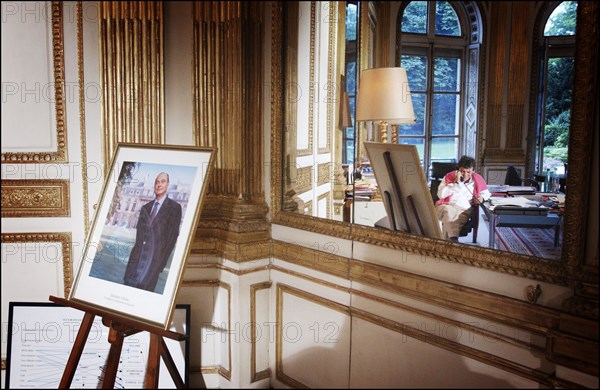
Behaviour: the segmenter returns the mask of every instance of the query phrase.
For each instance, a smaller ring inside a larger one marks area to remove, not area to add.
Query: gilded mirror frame
[[[56,144],[56,151],[43,151],[45,152],[31,151],[15,152],[9,151],[0,153],[0,159],[2,163],[19,164],[64,163],[68,162],[67,134],[66,103],[66,95],[64,70],[65,68],[63,22],[63,2],[53,1],[47,2],[45,11],[50,13],[51,18],[50,23],[52,42],[52,67],[53,87],[49,90],[53,94],[55,119],[56,133],[54,136]]]
[[[582,2],[578,8],[573,102],[569,160],[568,193],[566,199],[561,261],[551,260],[486,248],[450,243],[440,240],[343,222],[322,219],[290,212],[282,211],[283,193],[283,138],[284,98],[283,71],[285,63],[283,43],[283,2],[273,2],[271,10],[272,15],[272,65],[271,72],[273,91],[271,126],[271,147],[272,171],[271,190],[272,223],[337,237],[423,255],[559,285],[570,286],[579,283],[596,283],[594,273],[586,272],[584,264],[588,203],[589,198],[587,184],[590,178],[590,167],[592,148],[591,142],[594,123],[597,53],[598,48],[596,18],[599,10],[596,3]]]

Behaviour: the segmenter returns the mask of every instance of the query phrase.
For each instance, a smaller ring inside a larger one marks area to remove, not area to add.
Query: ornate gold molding
[[[310,44],[309,71],[308,100],[308,116],[307,149],[298,149],[296,153],[297,156],[301,156],[312,155],[313,151],[314,118],[315,106],[315,48],[316,26],[316,11],[317,3],[314,1],[310,1]],[[300,66],[300,64],[296,64],[296,66]],[[298,190],[298,192],[304,192],[299,190]]]
[[[442,247],[439,240],[426,237],[421,237],[401,232],[396,232],[380,229],[373,229],[365,226],[353,225],[353,238],[358,241],[383,247],[429,256],[435,259],[450,261],[514,275],[566,286],[568,282],[564,270],[564,266],[558,261],[531,257],[514,253],[503,252],[487,248],[470,246],[468,251],[464,251],[464,245],[444,243]]]
[[[193,38],[193,119],[196,145],[216,148],[215,165],[207,186],[206,196],[198,230],[197,237],[233,240],[239,242],[260,241],[270,238],[270,225],[267,220],[268,207],[265,200],[263,184],[262,115],[263,87],[263,57],[256,54],[262,52],[264,21],[264,3],[245,3],[237,2],[194,2],[192,6]]]
[[[222,288],[227,291],[227,323],[228,328],[226,332],[228,339],[228,362],[229,370],[220,365],[211,367],[201,368],[201,373],[214,373],[216,372],[227,380],[231,380],[232,371],[231,334],[232,325],[231,316],[232,309],[231,304],[231,287],[229,284],[217,279],[213,279],[209,280],[183,280],[181,284],[182,287],[213,287]]]
[[[90,224],[88,192],[87,159],[86,134],[85,115],[85,82],[84,59],[83,16],[82,1],[77,1],[76,5],[77,29],[77,47],[78,69],[79,110],[80,126],[81,163],[82,169],[82,185],[83,207],[83,218],[85,237],[88,233]]]
[[[505,323],[535,332],[543,332],[558,324],[559,313],[554,310],[505,297],[475,289],[456,285],[411,273],[354,259],[350,259],[329,253],[322,250],[303,247],[298,245],[273,240],[273,257],[295,264],[349,280],[366,284],[376,288],[382,289],[461,312],[465,312],[494,321]],[[313,282],[347,291],[347,288],[331,285],[323,281],[311,279]],[[298,277],[311,278],[301,274],[294,274]]]
[[[523,328],[535,332],[543,332],[558,323],[558,313],[554,310],[549,309],[536,305],[530,305],[518,300],[495,295],[471,288],[457,285],[406,272],[353,259],[350,263],[350,279],[378,288],[383,289],[448,308],[485,318]]]
[[[235,236],[230,239],[207,237],[205,235],[214,233],[214,229],[205,232],[201,229],[197,229],[196,238],[192,244],[190,253],[196,255],[212,255],[221,257],[228,260],[240,263],[269,258],[271,250],[270,240],[242,242],[246,237],[241,237],[237,241]]]
[[[250,366],[251,374],[251,383],[270,377],[271,372],[270,368],[268,368],[259,372],[256,371],[256,343],[257,339],[256,326],[257,322],[256,313],[256,293],[261,290],[270,289],[272,282],[262,282],[250,286],[250,324],[251,346]]]
[[[329,1],[327,5],[328,15],[328,51],[327,76],[328,84],[325,86],[327,107],[326,141],[326,146],[318,148],[318,154],[331,153],[331,144],[332,134],[335,134],[337,123],[335,114],[338,112],[339,102],[336,98],[342,94],[338,93],[339,85],[333,81],[340,79],[336,74],[335,63],[335,58],[337,50],[337,42],[338,2],[334,1]],[[323,6],[319,1],[319,7],[321,7],[321,14],[323,11]],[[321,126],[319,126],[319,131],[322,131]]]
[[[65,217],[70,216],[70,203],[69,180],[1,180],[2,189],[1,198],[1,214],[2,218],[18,217]]]
[[[283,81],[283,71],[282,66],[284,65],[283,56],[283,2],[279,1],[270,3],[271,11],[271,80],[272,90],[270,131],[271,151],[271,178],[275,178],[271,182],[271,209],[272,219],[276,220],[282,208],[282,187],[279,179],[283,177],[283,159],[275,156],[281,156],[282,150],[284,143],[282,127],[283,125],[283,117],[282,108],[285,101]]]
[[[307,167],[298,168],[296,171],[296,179],[292,178],[292,182],[294,190],[299,194],[309,191],[314,187],[312,187],[313,177],[313,166],[305,166]]]
[[[332,162],[328,162],[326,163],[318,164],[317,169],[317,185],[322,185],[328,183],[334,183],[334,174],[333,170],[334,166]]]
[[[321,249],[330,251],[329,252],[308,248],[301,246],[280,241],[273,240],[273,257],[284,260],[291,263],[337,276],[345,278],[349,275],[349,259],[335,254],[337,247],[333,243]]]
[[[325,218],[330,219],[331,217],[331,192],[329,191],[318,196],[317,201],[317,210],[320,215],[321,210],[319,208],[322,200],[324,199],[326,200],[326,204],[325,209],[326,207],[326,213]]]
[[[57,152],[14,152],[2,153],[0,159],[2,163],[48,163],[53,162],[64,163],[68,162],[67,143],[67,136],[65,98],[64,59],[63,11],[63,2],[53,1],[51,4],[51,24],[53,65],[54,87],[54,97],[56,121],[56,130]]]
[[[163,144],[165,139],[164,96],[163,8],[162,2],[138,2],[100,1],[99,6],[99,37],[102,93],[101,124],[103,131],[103,157],[105,172],[109,169],[112,157],[118,143],[123,142],[155,144]]]
[[[72,242],[71,233],[1,233],[1,239],[2,243],[16,243],[20,244],[27,243],[46,243],[57,242],[61,243],[62,249],[62,262],[64,286],[64,296],[68,298],[73,280],[72,252],[71,248]]]
[[[312,216],[313,214],[313,204],[312,200],[311,200],[304,202],[303,206],[304,210],[304,215],[307,215]]]

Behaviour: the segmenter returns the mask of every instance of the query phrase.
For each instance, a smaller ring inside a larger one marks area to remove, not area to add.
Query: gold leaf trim
[[[62,246],[63,277],[64,283],[64,295],[65,297],[69,296],[70,291],[73,280],[72,253],[72,238],[71,233],[1,233],[1,243],[28,243],[51,242],[60,242]]]
[[[4,218],[17,217],[65,217],[70,216],[70,209],[69,180],[2,180],[1,207],[2,205],[1,216]]]
[[[270,377],[270,368],[268,368],[259,372],[256,371],[256,340],[257,342],[256,333],[256,325],[257,321],[256,316],[256,295],[259,290],[270,289],[272,282],[262,282],[250,286],[250,326],[251,348],[251,354],[250,358],[251,368],[251,383]]]
[[[56,121],[56,128],[57,152],[9,152],[1,154],[0,159],[3,163],[44,163],[57,162],[64,163],[68,162],[67,147],[67,138],[65,98],[64,56],[63,15],[63,2],[53,1],[51,5],[52,19],[51,25],[52,35],[52,45],[55,107]]]

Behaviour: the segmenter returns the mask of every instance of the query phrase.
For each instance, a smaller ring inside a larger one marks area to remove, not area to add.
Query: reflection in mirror
[[[345,8],[336,2],[284,2],[284,9],[284,82],[285,88],[284,131],[284,185],[282,209],[289,212],[330,219],[343,220],[345,194],[351,181],[349,169],[353,162],[354,136],[353,126],[356,89],[357,39],[357,3],[350,4]]]
[[[459,239],[461,243],[550,259],[561,259],[563,214],[566,192],[567,158],[572,80],[568,77],[560,77],[573,62],[577,2],[550,2],[537,8],[529,3],[517,6],[517,2],[501,2],[483,11],[478,2],[283,2],[284,151],[284,186],[282,196],[282,211],[373,227],[386,214],[373,171],[364,148],[364,142],[392,142],[415,146],[432,199],[437,197],[436,188],[444,174],[455,169],[457,162],[463,154],[476,159],[475,169],[498,194],[505,194],[508,167],[514,167],[521,187],[533,183],[536,191],[545,191],[527,200],[549,207],[518,218],[496,215],[489,206],[480,208],[477,236],[473,232]],[[414,124],[386,125],[387,136],[377,122],[357,122],[355,116],[356,96],[360,89],[360,70],[376,67],[401,67],[406,69],[416,120]],[[347,92],[352,124],[343,123],[344,91]],[[511,19],[511,34],[505,31],[507,17]],[[532,35],[526,20],[536,20]],[[550,177],[559,185],[550,185]],[[523,71],[530,64],[530,73]]]

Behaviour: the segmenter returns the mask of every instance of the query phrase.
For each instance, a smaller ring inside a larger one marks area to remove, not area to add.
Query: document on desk
[[[535,201],[522,196],[514,196],[512,197],[491,197],[490,200],[492,206],[504,206],[525,207],[537,207],[539,203]]]
[[[520,186],[498,185],[488,185],[488,190],[492,193],[496,193],[519,194],[534,194],[536,190],[535,187],[529,186]]]

